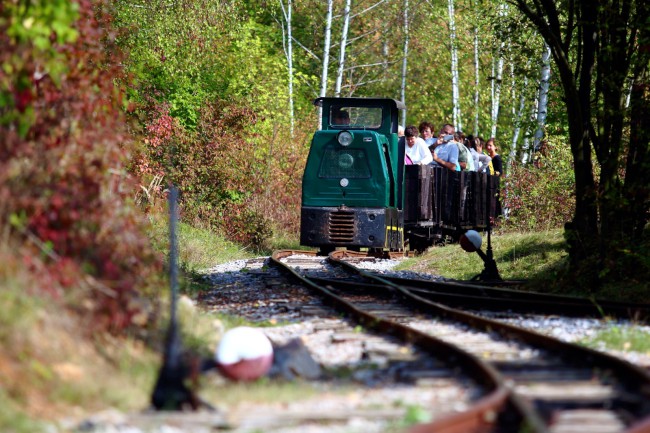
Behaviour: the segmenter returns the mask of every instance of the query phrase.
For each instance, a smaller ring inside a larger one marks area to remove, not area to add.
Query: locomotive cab
[[[397,139],[398,110],[406,108],[401,102],[384,98],[335,98],[323,97],[315,100],[315,105],[322,107],[322,129],[314,133],[303,177],[301,216],[301,245],[319,247],[324,252],[339,247],[354,249],[366,248],[396,251],[402,250],[404,245],[402,188],[404,172],[404,144]]]

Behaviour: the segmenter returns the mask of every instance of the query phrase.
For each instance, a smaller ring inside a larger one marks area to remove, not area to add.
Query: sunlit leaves
[[[64,44],[74,42],[79,34],[73,25],[78,16],[78,4],[69,0],[28,0],[5,2],[0,10],[0,42],[3,47],[3,52],[0,56],[2,67],[0,74],[0,124],[13,126],[21,136],[25,136],[34,119],[32,104],[35,94],[34,85],[47,75],[57,84],[65,70],[62,60],[64,56],[57,50]]]

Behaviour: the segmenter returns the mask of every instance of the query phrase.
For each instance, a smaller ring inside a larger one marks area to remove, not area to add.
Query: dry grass
[[[77,419],[89,413],[108,406],[123,409],[145,408],[148,402],[148,397],[154,378],[158,357],[141,344],[129,339],[116,339],[106,335],[88,335],[83,324],[61,301],[43,295],[36,281],[16,263],[15,252],[9,253],[5,245],[0,247],[0,303],[3,307],[0,323],[0,376],[2,380],[0,388],[0,432],[41,432],[45,425],[64,418]]]

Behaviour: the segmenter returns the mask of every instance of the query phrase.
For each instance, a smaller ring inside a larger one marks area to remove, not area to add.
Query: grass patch
[[[125,410],[143,409],[147,407],[160,356],[145,347],[142,343],[126,338],[116,338],[105,335],[90,337],[79,317],[69,311],[65,304],[40,293],[37,284],[26,271],[22,271],[0,251],[3,264],[0,268],[0,302],[3,306],[3,313],[0,317],[0,345],[8,350],[0,351],[0,432],[42,432],[63,417],[81,420],[86,414],[110,407]]]
[[[597,349],[606,349],[624,351],[631,351],[650,354],[650,332],[633,326],[631,327],[614,327],[601,331],[591,338],[581,341],[581,344]]]
[[[259,403],[278,404],[294,402],[318,397],[324,390],[309,382],[298,380],[290,381],[274,380],[264,377],[252,382],[236,382],[228,381],[216,374],[211,374],[205,379],[200,393],[207,401],[212,402],[219,407],[230,407],[243,402],[250,403]]]
[[[650,261],[650,230],[646,231],[644,238],[636,255],[622,255],[620,260],[636,260],[639,264],[636,272],[621,278],[608,281],[598,291],[587,284],[580,284],[568,275],[568,256],[563,228],[545,231],[525,233],[498,233],[492,235],[492,243],[493,255],[502,279],[527,280],[524,290],[580,296],[601,299],[650,303],[650,296],[644,276]],[[420,256],[403,261],[396,269],[430,273],[458,280],[469,280],[483,271],[484,264],[478,254],[465,252],[458,244],[449,244],[445,246],[434,246]],[[483,234],[482,250],[487,253],[487,235]]]
[[[567,256],[562,231],[558,229],[536,233],[512,233],[492,235],[492,245],[493,255],[502,278],[507,279],[536,279],[544,276],[551,277],[556,274]],[[450,244],[443,246],[435,246],[431,248],[421,256],[405,260],[397,268],[442,275],[448,278],[460,280],[469,280],[481,272],[484,266],[483,262],[477,253],[467,253],[457,244]],[[487,253],[487,235],[483,234],[483,243],[482,250]]]
[[[198,228],[179,221],[178,228],[179,260],[182,268],[190,273],[216,265],[243,258],[251,258],[256,256],[253,252],[226,239],[222,236],[206,229]],[[151,225],[150,238],[155,249],[166,256],[169,254],[169,222],[166,215],[157,214],[151,217]]]
[[[310,250],[314,248],[309,247],[301,246],[298,234],[292,233],[293,234],[286,233],[280,228],[276,228],[272,237],[268,240],[267,244],[267,248],[263,252],[263,254],[269,255],[275,250],[289,249],[294,250]]]

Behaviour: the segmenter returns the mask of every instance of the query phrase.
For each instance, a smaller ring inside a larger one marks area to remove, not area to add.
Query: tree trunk
[[[453,112],[452,119],[457,131],[462,130],[462,126],[460,106],[459,95],[459,79],[458,64],[456,42],[455,16],[454,7],[454,0],[448,0],[449,25],[450,29],[450,40],[451,62],[452,88],[452,98]]]
[[[508,168],[517,160],[517,155],[522,153],[519,146],[517,145],[521,129],[521,125],[523,116],[525,109],[525,90],[527,86],[528,82],[528,78],[524,77],[522,89],[519,100],[519,106],[517,111],[514,115],[513,122],[514,120],[514,129],[512,141],[511,148],[508,160]],[[510,172],[509,168],[506,173]],[[513,96],[513,102],[515,99]]]
[[[496,68],[496,75],[493,79],[493,95],[491,115],[491,137],[496,137],[497,132],[498,114],[499,114],[500,98],[502,80],[502,76],[504,61],[502,51],[505,43],[501,43],[498,53],[498,58]],[[495,69],[493,64],[493,66],[493,72]]]
[[[320,96],[323,97],[327,96],[327,90],[328,74],[330,50],[331,38],[332,13],[333,9],[333,0],[327,0],[328,6],[328,10],[326,20],[322,65],[321,84]],[[322,107],[319,107],[319,129],[322,129]]]
[[[409,34],[409,5],[408,0],[404,0],[404,31],[405,35],[403,51],[403,55],[401,89],[401,102],[405,104],[406,83],[407,77],[407,62],[408,56]],[[401,125],[405,128],[406,118],[406,110],[401,110],[402,114]]]
[[[631,127],[630,145],[627,157],[625,185],[623,189],[623,195],[625,202],[630,204],[620,216],[625,236],[631,240],[630,246],[639,246],[639,240],[648,221],[647,203],[650,197],[650,189],[648,181],[650,177],[650,155],[648,143],[650,143],[650,72],[647,66],[650,60],[646,58],[643,70],[638,73],[632,88],[630,99]],[[646,57],[650,57],[650,31],[648,31],[648,44],[645,49],[647,53]]]
[[[596,43],[593,36],[596,30],[594,16],[596,7],[583,5],[582,17],[583,23],[580,58],[581,59],[577,90],[574,86],[573,75],[570,69],[565,71],[562,78],[563,84],[568,81],[565,88],[567,95],[567,110],[569,125],[570,141],[574,162],[576,197],[576,208],[574,217],[567,232],[571,261],[574,269],[583,273],[587,270],[583,268],[591,266],[597,267],[596,263],[586,263],[585,259],[595,254],[599,236],[597,205],[597,199],[591,154],[590,128],[591,122],[591,105],[590,96],[592,88],[592,74],[595,61]],[[561,56],[568,59],[568,53],[562,52]],[[597,282],[597,276],[593,275],[593,282]],[[598,272],[596,267],[592,272]]]
[[[544,130],[547,111],[548,99],[548,95],[551,71],[550,64],[551,51],[549,46],[546,43],[542,57],[542,62],[538,94],[537,127],[534,137],[533,147],[533,151],[540,151],[541,141],[544,135]]]
[[[479,136],[479,111],[480,95],[479,86],[480,72],[479,49],[478,26],[474,26],[474,58],[475,80],[474,99],[475,109],[474,128],[473,132],[474,136]]]
[[[293,139],[294,133],[294,112],[293,89],[293,63],[292,40],[292,0],[288,0],[286,8],[283,0],[280,0],[280,2],[286,26],[286,35],[284,24],[283,27],[283,33],[285,37],[285,54],[288,66],[288,82],[289,104],[290,126],[290,135]]]
[[[347,42],[348,31],[350,19],[350,12],[351,0],[346,0],[346,3],[344,11],[344,20],[341,39],[340,49],[339,64],[336,83],[335,93],[338,98],[340,96],[342,83],[343,75],[345,64],[345,58]]]

